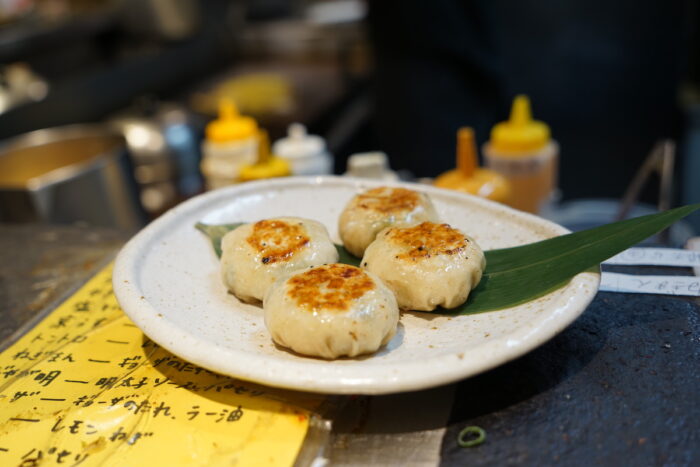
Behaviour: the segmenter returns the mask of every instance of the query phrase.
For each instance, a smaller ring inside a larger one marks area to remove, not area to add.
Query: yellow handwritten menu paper
[[[110,465],[129,466],[152,465],[292,465],[307,433],[310,411],[321,402],[320,396],[290,394],[216,374],[177,358],[148,339],[121,311],[113,294],[111,283],[111,266],[102,271],[20,340],[0,355],[0,466],[66,465]],[[290,405],[286,396],[297,399]]]

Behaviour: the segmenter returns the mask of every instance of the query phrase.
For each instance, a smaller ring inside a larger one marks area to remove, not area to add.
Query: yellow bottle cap
[[[550,131],[548,126],[544,122],[533,120],[531,115],[530,102],[527,96],[523,95],[517,95],[513,102],[509,120],[499,123],[492,128],[490,144],[494,150],[509,153],[525,153],[539,150],[549,143],[550,139]],[[512,154],[516,156],[519,154]]]
[[[238,112],[237,108],[232,100],[228,99],[222,99],[219,104],[219,118],[209,123],[206,128],[206,136],[209,141],[223,143],[254,137],[257,132],[257,124],[255,120],[249,117],[241,116]]]
[[[287,176],[291,174],[290,163],[286,160],[275,156],[270,153],[270,149],[269,138],[266,131],[260,129],[259,136],[259,149],[258,160],[255,164],[244,166],[240,169],[239,176],[239,181],[249,181],[277,177]]]
[[[478,159],[474,133],[472,129],[468,127],[458,129],[457,140],[457,168],[442,174],[435,179],[434,186],[465,192],[500,202],[507,202],[510,192],[510,186],[508,181],[501,175],[491,170],[479,168],[477,164]]]

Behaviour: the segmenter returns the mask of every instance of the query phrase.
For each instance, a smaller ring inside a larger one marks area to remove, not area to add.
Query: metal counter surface
[[[0,224],[0,349],[6,348],[16,337],[51,310],[103,266],[128,238],[125,234],[111,229],[81,226],[66,226],[35,224]]]

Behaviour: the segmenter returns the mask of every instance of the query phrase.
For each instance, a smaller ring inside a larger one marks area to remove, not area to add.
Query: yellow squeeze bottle
[[[236,183],[239,178],[239,173],[242,166],[254,163],[258,156],[258,126],[256,121],[252,118],[240,115],[233,101],[229,99],[222,99],[220,102],[219,117],[206,126],[205,139],[202,145],[202,160],[200,168],[205,178],[208,188],[212,189]]]
[[[505,203],[509,198],[510,189],[507,180],[496,172],[478,167],[478,160],[475,139],[473,130],[468,127],[463,127],[458,130],[457,137],[457,167],[438,176],[434,182],[435,186],[469,193],[496,201]]]
[[[260,129],[259,136],[259,153],[257,162],[255,164],[243,166],[240,170],[239,179],[242,182],[270,178],[288,176],[291,174],[291,167],[287,160],[277,157],[270,153],[269,137],[266,131]]]
[[[524,95],[518,95],[514,100],[509,120],[499,123],[493,127],[490,141],[484,145],[483,152],[486,166],[502,175],[510,182],[511,194],[508,204],[517,209],[533,213],[539,212],[543,204],[550,200],[556,187],[558,156],[559,149],[557,142],[551,139],[549,127],[544,123],[532,119],[529,98]]]

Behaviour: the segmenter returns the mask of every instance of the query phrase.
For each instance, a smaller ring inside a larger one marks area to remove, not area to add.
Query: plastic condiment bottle
[[[306,127],[299,123],[292,123],[288,129],[288,136],[280,139],[275,142],[273,146],[273,154],[286,160],[291,164],[292,175],[320,175],[331,174],[333,171],[333,158],[327,150],[325,140],[319,136],[307,134]]]
[[[230,100],[220,101],[219,118],[209,123],[206,128],[204,141],[202,145],[202,161],[200,166],[208,188],[212,189],[236,183],[239,178],[239,173],[242,166],[255,163],[258,157],[258,126],[256,121],[252,118],[239,115],[235,104]]]
[[[291,169],[288,161],[279,157],[277,157],[270,153],[270,148],[268,135],[266,131],[262,130],[259,133],[259,154],[257,162],[254,164],[244,166],[240,168],[239,180],[242,182],[269,178],[280,177],[291,175]]]
[[[478,167],[478,159],[474,131],[468,127],[463,127],[458,130],[457,141],[456,168],[440,175],[434,181],[435,186],[466,192],[496,201],[506,203],[509,198],[510,189],[508,181],[496,172]]]
[[[529,98],[524,95],[519,95],[514,100],[509,120],[496,124],[492,130],[490,141],[484,145],[483,150],[486,166],[502,175],[511,183],[511,195],[508,204],[517,209],[535,213],[539,212],[544,204],[552,198],[556,185],[559,147],[557,143],[551,139],[549,127],[544,123],[532,119]]]
[[[356,153],[348,157],[346,176],[375,179],[387,181],[394,181],[399,179],[398,174],[390,169],[387,155],[383,152],[379,151],[372,151],[374,152]]]

